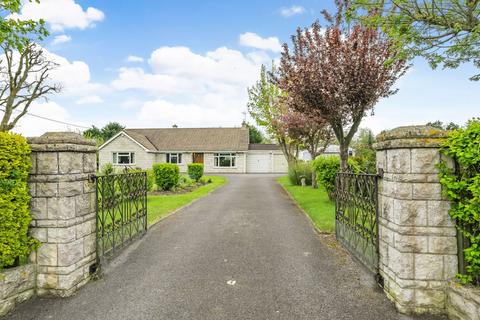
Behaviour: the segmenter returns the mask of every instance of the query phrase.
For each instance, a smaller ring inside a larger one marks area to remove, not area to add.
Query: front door
[[[199,163],[203,164],[204,162],[204,154],[202,153],[193,153],[193,163]]]

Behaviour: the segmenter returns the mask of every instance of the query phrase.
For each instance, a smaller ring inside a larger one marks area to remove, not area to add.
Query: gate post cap
[[[87,139],[81,135],[77,133],[71,132],[48,132],[39,137],[33,137],[27,139],[32,151],[74,151],[95,152],[97,148],[95,140]]]
[[[377,137],[377,141],[373,147],[377,150],[379,150],[409,148],[439,148],[446,138],[447,138],[449,131],[442,130],[431,126],[421,125],[416,125],[412,126],[403,126],[395,128],[391,130],[381,132]]]

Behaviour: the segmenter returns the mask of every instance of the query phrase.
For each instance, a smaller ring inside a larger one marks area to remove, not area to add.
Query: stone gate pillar
[[[88,282],[91,266],[96,262],[96,240],[95,236],[96,222],[94,185],[89,182],[89,176],[95,173],[96,167],[96,146],[94,141],[88,140],[75,133],[47,133],[38,138],[30,138],[29,143],[32,150],[32,167],[29,179],[29,185],[32,198],[31,205],[32,222],[30,231],[32,235],[43,243],[37,252],[32,254],[31,259],[37,266],[37,294],[44,295],[70,296],[79,287]]]
[[[447,280],[455,276],[458,270],[457,255],[456,229],[448,213],[449,203],[442,197],[438,174],[436,166],[441,159],[452,165],[452,161],[439,154],[439,146],[446,133],[431,127],[421,126],[409,126],[394,129],[380,134],[376,145],[377,155],[377,169],[384,172],[379,187],[379,265],[380,273],[384,280],[384,290],[390,299],[394,301],[398,310],[405,313],[445,313],[445,293]]]

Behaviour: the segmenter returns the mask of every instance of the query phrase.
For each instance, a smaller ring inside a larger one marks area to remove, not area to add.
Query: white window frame
[[[217,153],[214,153],[214,167],[217,168],[236,168],[237,166],[237,153],[233,152],[221,152]],[[231,158],[230,162],[230,166],[221,166],[220,163],[220,158],[225,156],[229,156]],[[232,166],[232,159],[234,163]]]
[[[167,163],[178,164],[182,164],[183,162],[183,154],[181,153],[167,153],[166,156],[166,161]],[[177,162],[172,162],[172,155],[176,156]]]
[[[113,152],[112,154],[113,164],[115,165],[124,166],[128,166],[135,165],[136,163],[136,156],[135,152]],[[119,163],[119,156],[128,156],[129,158],[129,163]],[[133,160],[132,162],[132,158],[133,156]]]

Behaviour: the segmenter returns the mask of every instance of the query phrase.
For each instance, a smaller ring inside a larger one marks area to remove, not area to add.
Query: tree
[[[17,51],[6,43],[1,45],[4,55],[4,66],[0,67],[0,110],[4,112],[0,125],[0,132],[12,130],[17,123],[27,112],[32,102],[40,98],[45,98],[49,94],[59,92],[61,88],[59,84],[50,84],[50,71],[58,65],[45,57],[43,49],[37,44],[30,42],[26,42],[24,46]]]
[[[433,69],[442,63],[445,68],[456,68],[462,63],[471,61],[476,67],[480,69],[480,0],[353,0],[350,12],[352,17],[358,19],[367,26],[380,27],[396,44],[396,49],[401,49],[405,57],[424,56]],[[472,76],[470,80],[480,80],[480,74]]]
[[[265,138],[262,132],[257,128],[253,125],[246,123],[245,122],[245,126],[249,129],[249,142],[252,143],[256,144],[264,142]]]
[[[28,20],[21,20],[15,17],[20,11],[23,0],[0,0],[0,9],[2,13],[0,19],[0,45],[20,50],[27,46],[30,43],[32,36],[36,36],[39,40],[43,40],[49,34],[45,26],[43,18],[38,21]],[[35,2],[39,2],[39,0],[35,0]]]
[[[98,145],[100,145],[107,141],[126,128],[120,124],[116,122],[110,122],[102,128],[101,129],[95,126],[93,126],[89,129],[83,132],[84,137],[91,139],[95,139],[96,140]]]
[[[461,127],[457,124],[453,122],[449,122],[448,124],[445,124],[441,121],[438,120],[433,122],[429,122],[425,125],[429,126],[442,130],[455,130],[460,128]]]
[[[376,173],[376,150],[372,147],[376,140],[374,134],[370,129],[366,128],[361,128],[358,132],[356,139],[352,142],[355,153],[354,159],[360,167],[361,171],[368,173]]]
[[[327,120],[320,118],[313,118],[299,112],[290,109],[289,112],[280,117],[278,127],[283,131],[285,135],[291,138],[292,140],[297,141],[309,152],[313,160],[318,156],[324,153],[326,149],[332,140],[333,134]],[[316,176],[316,171],[312,170],[312,185],[315,189],[317,187]]]
[[[295,101],[294,108],[298,111],[314,117],[324,118],[330,125],[340,145],[341,169],[347,171],[348,149],[362,119],[368,111],[372,110],[379,99],[395,94],[396,90],[391,89],[396,80],[403,75],[408,67],[405,60],[398,59],[390,41],[381,33],[374,29],[364,27],[358,24],[347,25],[343,16],[345,3],[337,0],[338,12],[334,17],[324,11],[324,16],[329,25],[323,30],[318,20],[310,27],[303,30],[298,27],[296,35],[292,36],[293,50],[289,49],[288,45],[284,44],[281,60],[279,84],[281,89],[287,93],[289,97]]]
[[[280,146],[286,158],[289,165],[296,161],[299,149],[298,142],[291,139],[283,133],[278,126],[278,120],[286,111],[286,107],[283,102],[282,96],[283,94],[276,83],[273,81],[272,76],[277,74],[277,69],[272,62],[271,75],[267,73],[265,66],[261,65],[260,78],[254,86],[248,89],[249,100],[247,105],[249,113],[259,126],[264,127],[268,135],[274,138]]]

